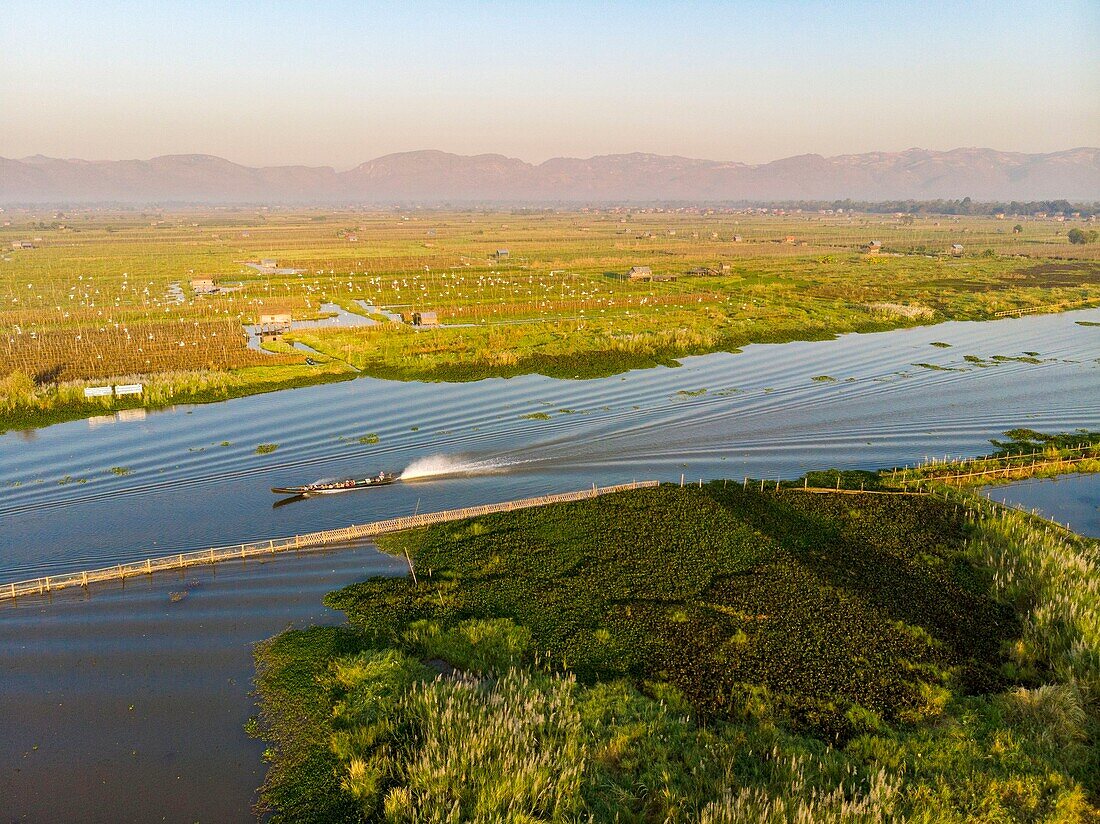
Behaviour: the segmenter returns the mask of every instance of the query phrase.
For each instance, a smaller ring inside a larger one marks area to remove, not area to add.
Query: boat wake
[[[529,460],[516,460],[503,458],[483,459],[473,459],[455,455],[434,455],[415,460],[409,464],[401,474],[399,480],[404,481],[453,476],[492,474],[506,472],[514,467],[533,462]]]

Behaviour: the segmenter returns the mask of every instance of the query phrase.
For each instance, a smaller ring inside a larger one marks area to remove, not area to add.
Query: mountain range
[[[0,158],[0,203],[364,203],[584,203],[682,201],[695,202],[853,199],[874,201],[904,199],[1038,200],[1063,198],[1075,201],[1100,201],[1100,148],[1080,148],[1045,154],[1012,153],[978,148],[933,151],[913,148],[902,152],[879,152],[826,157],[810,153],[758,165],[638,153],[579,158],[553,158],[537,165],[496,154],[466,156],[431,150],[388,154],[341,173],[330,167],[298,166],[249,167],[210,155],[168,155],[147,160],[93,161],[36,156],[19,159]]]

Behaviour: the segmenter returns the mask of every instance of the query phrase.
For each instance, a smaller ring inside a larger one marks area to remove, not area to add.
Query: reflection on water
[[[1045,517],[1062,524],[1067,524],[1076,532],[1100,539],[1100,474],[1078,474],[1042,479],[1031,479],[986,488],[985,494],[992,499],[1030,510],[1037,510]]]
[[[33,599],[0,605],[0,807],[10,821],[250,821],[254,792],[263,779],[262,744],[245,736],[243,724],[256,711],[249,696],[253,671],[250,645],[287,627],[338,622],[343,617],[320,604],[324,593],[372,575],[405,574],[405,563],[364,547],[284,557],[268,562],[232,563],[128,580],[122,585],[96,587],[88,600],[80,589],[58,593],[51,602]]]

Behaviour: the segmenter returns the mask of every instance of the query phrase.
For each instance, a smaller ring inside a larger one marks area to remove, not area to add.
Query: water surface
[[[916,462],[929,455],[984,453],[1004,430],[1021,425],[1043,430],[1100,429],[1100,327],[1079,326],[1076,319],[1100,319],[1100,310],[983,323],[956,323],[825,341],[751,346],[738,354],[721,353],[686,359],[681,368],[655,368],[587,382],[533,376],[459,384],[396,383],[367,378],[154,413],[129,422],[112,418],[73,422],[0,437],[0,582],[211,546],[287,535],[413,513],[646,478],[793,477],[812,467],[875,468]],[[374,490],[312,499],[273,510],[271,487],[403,469],[425,458],[436,470],[457,472]],[[1027,357],[1023,351],[1039,352],[1038,361],[992,361],[993,356]],[[280,445],[268,455],[254,453],[261,442]]]
[[[59,592],[51,600],[33,599],[0,603],[0,817],[7,821],[59,822],[93,821],[248,822],[256,789],[263,780],[262,743],[247,737],[243,725],[255,711],[250,695],[253,672],[251,645],[288,627],[339,622],[343,617],[320,604],[325,592],[372,575],[406,573],[405,563],[366,547],[330,552],[283,556],[268,562],[231,563],[136,579],[92,589],[90,598],[79,589]]]
[[[1030,510],[1036,510],[1045,517],[1061,524],[1067,524],[1076,532],[1100,539],[1100,474],[1074,474],[1052,478],[1029,479],[985,488],[985,494],[992,499]]]

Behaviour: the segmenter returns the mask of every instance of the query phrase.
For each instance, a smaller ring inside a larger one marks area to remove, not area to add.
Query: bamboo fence
[[[1035,313],[1066,310],[1077,307],[1083,307],[1096,301],[1095,297],[1083,300],[1067,302],[995,312],[994,318],[1015,317]]]
[[[57,590],[78,586],[87,588],[90,584],[208,564],[322,547],[404,530],[490,514],[587,499],[627,490],[656,487],[660,482],[651,480],[589,489],[395,518],[342,528],[305,534],[187,552],[89,570],[0,584],[0,601],[22,597],[44,595]]]

